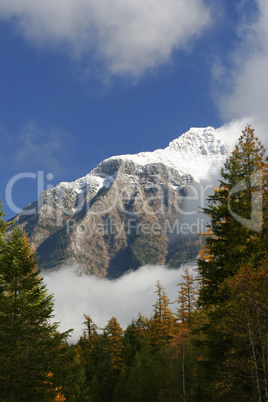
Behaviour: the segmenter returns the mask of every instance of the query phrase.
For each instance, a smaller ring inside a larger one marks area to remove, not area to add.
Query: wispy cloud
[[[129,74],[136,77],[170,59],[174,50],[185,46],[188,41],[198,35],[210,24],[210,11],[203,0],[126,0],[66,0],[62,1],[48,0],[44,1],[32,0],[0,0],[0,18],[15,21],[17,31],[36,45],[58,46],[68,48],[77,57],[95,58],[110,74]]]
[[[54,293],[55,301],[55,319],[61,323],[60,329],[63,331],[72,328],[74,329],[73,335],[71,339],[72,342],[77,342],[82,333],[84,317],[84,313],[90,315],[95,323],[100,327],[104,327],[112,316],[116,317],[123,328],[130,324],[132,320],[137,318],[139,312],[146,316],[151,317],[153,310],[153,305],[156,301],[155,286],[158,279],[165,289],[171,301],[175,301],[177,297],[177,288],[176,284],[180,282],[183,271],[183,266],[178,270],[169,270],[162,266],[145,266],[134,272],[129,272],[119,279],[112,281],[104,279],[100,279],[94,276],[78,276],[74,273],[77,267],[73,266],[56,272],[47,273],[43,272],[49,293]]]
[[[66,169],[70,166],[70,161],[72,157],[72,151],[73,135],[60,128],[42,129],[34,122],[30,122],[25,125],[13,144],[13,151],[12,162],[17,168],[25,170],[43,170],[51,172],[56,178],[60,177],[66,173]]]
[[[219,96],[218,101],[222,115],[225,120],[239,120],[245,121],[245,115],[248,116],[246,120],[256,128],[256,133],[267,146],[268,141],[267,134],[268,116],[267,112],[268,106],[268,4],[267,0],[257,0],[250,4],[255,6],[255,13],[252,13],[252,7],[248,7],[250,2],[244,0],[239,3],[239,11],[242,16],[241,23],[238,27],[238,33],[240,40],[234,52],[230,55],[231,65],[228,69],[224,69],[222,65],[218,65],[214,71],[217,79],[221,79],[226,85],[228,92],[218,94]]]

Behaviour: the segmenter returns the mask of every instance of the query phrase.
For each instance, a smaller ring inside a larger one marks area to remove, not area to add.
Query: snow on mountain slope
[[[164,149],[159,149],[152,152],[143,152],[136,154],[130,154],[114,156],[105,160],[94,170],[84,177],[70,183],[64,182],[60,183],[57,188],[72,190],[78,194],[82,192],[91,191],[95,193],[102,188],[109,188],[113,181],[114,177],[110,176],[104,177],[99,172],[101,166],[112,164],[118,165],[121,162],[133,162],[136,166],[136,170],[141,171],[146,167],[150,165],[162,164],[177,171],[181,176],[186,175],[191,175],[194,181],[199,182],[206,179],[219,170],[229,153],[229,146],[222,141],[216,131],[211,127],[205,128],[192,128],[178,138],[174,140]]]
[[[153,152],[144,152],[134,155],[126,155],[116,156],[108,159],[123,159],[132,161],[137,165],[142,167],[147,165],[160,163],[177,170],[181,175],[190,174],[194,180],[198,182],[203,179],[206,179],[213,170],[218,170],[218,166],[224,162],[229,152],[229,147],[221,141],[216,132],[211,126],[206,128],[191,128],[190,130],[171,142],[167,148],[157,150]]]

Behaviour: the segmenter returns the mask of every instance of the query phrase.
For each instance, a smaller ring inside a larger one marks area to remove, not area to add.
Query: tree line
[[[161,283],[157,282],[152,317],[148,318],[141,314],[123,331],[116,317],[112,317],[104,329],[98,329],[87,311],[85,317],[83,334],[77,344],[69,346],[67,342],[70,331],[59,333],[58,324],[53,321],[54,297],[48,294],[39,269],[37,259],[25,234],[16,227],[7,239],[6,233],[8,224],[3,220],[3,212],[0,208],[0,401],[68,401],[117,402],[147,401],[268,401],[268,161],[264,148],[251,127],[247,126],[221,172],[219,185],[208,199],[207,206],[204,211],[210,218],[202,249],[199,254],[197,274],[185,270],[178,285],[178,294],[175,307],[171,309],[170,301]]]

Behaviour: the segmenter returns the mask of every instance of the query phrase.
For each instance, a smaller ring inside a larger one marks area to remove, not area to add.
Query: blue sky
[[[55,185],[60,181],[71,181],[86,174],[102,160],[112,155],[152,150],[166,147],[169,142],[193,126],[223,126],[223,136],[238,134],[246,122],[252,123],[261,139],[266,142],[268,95],[268,2],[264,0],[66,0],[0,0],[0,133],[1,139],[0,158],[0,195],[8,218],[13,217],[18,210],[37,198],[40,188],[40,177],[44,174],[43,187]],[[5,194],[7,188],[12,189],[12,204]]]

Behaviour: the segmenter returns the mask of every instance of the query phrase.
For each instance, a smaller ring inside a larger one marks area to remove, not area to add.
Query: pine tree
[[[148,335],[149,330],[150,322],[148,318],[139,313],[137,320],[133,320],[131,324],[127,328],[124,332],[123,346],[124,344],[123,355],[124,363],[128,366],[130,365],[133,359],[137,352],[140,352],[143,344],[149,342],[149,333]]]
[[[17,227],[12,233],[9,240],[1,245],[0,260],[0,399],[7,401],[11,400],[28,401],[49,400],[57,394],[56,389],[60,387],[57,374],[60,370],[61,362],[66,351],[65,341],[69,331],[61,334],[57,330],[59,324],[51,322],[53,310],[53,297],[47,293],[46,289],[37,266],[37,260],[27,238]]]
[[[91,395],[86,378],[85,368],[81,357],[77,348],[73,346],[69,346],[63,363],[60,367],[59,371],[57,374],[58,378],[60,374],[59,382],[63,385],[57,388],[58,393],[61,397],[65,397],[67,401],[91,402]],[[57,398],[54,400],[58,400]]]
[[[198,304],[205,309],[209,321],[200,331],[205,337],[202,346],[206,353],[201,363],[209,380],[211,400],[218,400],[218,393],[213,394],[216,384],[220,382],[224,361],[234,346],[234,338],[224,331],[221,325],[228,315],[228,304],[231,296],[224,285],[230,278],[236,278],[242,268],[246,265],[257,271],[265,258],[267,251],[267,213],[266,209],[267,203],[267,178],[268,166],[264,148],[259,140],[254,136],[254,130],[248,125],[243,132],[233,152],[225,164],[225,168],[221,172],[221,178],[219,186],[209,198],[208,205],[204,210],[211,218],[205,243],[205,247],[198,261],[198,267],[202,282]]]
[[[220,182],[219,189],[215,189],[214,194],[208,198],[208,206],[203,210],[211,218],[206,239],[205,250],[198,262],[199,269],[204,285],[201,290],[199,300],[200,304],[205,306],[214,305],[224,302],[225,296],[217,290],[225,279],[236,274],[241,266],[250,262],[256,268],[264,257],[268,247],[267,238],[267,231],[263,198],[267,199],[267,157],[265,157],[265,149],[261,143],[254,135],[254,130],[247,126],[233,152],[225,164],[225,168],[221,172],[222,178]]]
[[[197,291],[195,285],[195,280],[193,275],[189,274],[188,268],[185,268],[184,273],[182,276],[183,282],[177,284],[179,288],[177,301],[178,305],[177,310],[177,317],[180,322],[189,325],[193,318],[194,312],[196,305],[196,299]]]
[[[227,335],[233,339],[233,346],[226,354],[221,370],[221,377],[217,386],[218,392],[228,399],[243,400],[247,400],[248,396],[255,400],[268,400],[268,346],[267,342],[268,336],[268,258],[256,271],[249,265],[241,268],[237,275],[225,281],[223,286],[229,295],[227,309],[227,314],[223,318],[219,324],[222,331]]]
[[[177,318],[179,326],[176,336],[173,342],[176,346],[180,352],[181,377],[182,385],[182,400],[186,402],[186,378],[185,357],[187,350],[189,342],[189,335],[190,325],[193,319],[195,307],[196,307],[196,297],[197,291],[195,285],[195,280],[193,275],[189,274],[189,269],[185,267],[184,274],[181,275],[183,280],[182,282],[177,284],[179,288],[177,301],[178,305],[177,310]]]
[[[83,345],[83,349],[86,351],[87,357],[92,351],[94,346],[94,342],[96,339],[98,335],[97,331],[98,327],[97,326],[89,315],[84,314],[85,320],[83,324],[86,326],[86,329],[84,330],[82,339],[80,341],[80,345]]]
[[[160,384],[157,382],[156,363],[155,357],[152,353],[148,344],[144,343],[140,351],[136,353],[132,361],[131,365],[127,371],[123,368],[119,376],[117,384],[115,388],[112,401],[115,402],[143,402],[141,401],[152,402],[158,400],[157,395],[157,388]]]
[[[106,349],[111,360],[111,365],[113,372],[117,375],[120,371],[122,367],[123,363],[122,355],[123,347],[123,333],[122,329],[117,321],[116,317],[112,317],[105,328],[105,333],[108,338],[108,341]]]
[[[83,332],[83,336],[80,339],[77,346],[77,352],[81,360],[85,370],[86,379],[89,384],[93,379],[96,374],[96,368],[99,358],[98,353],[98,349],[100,337],[97,331],[98,329],[97,325],[93,322],[92,318],[88,315],[84,314],[85,320],[83,323],[86,328]]]
[[[170,301],[165,291],[159,281],[157,281],[156,286],[157,301],[154,305],[154,317],[151,324],[150,329],[150,337],[152,345],[153,350],[158,351],[164,346],[168,344],[174,336],[174,332],[176,323],[172,311],[169,309]]]

